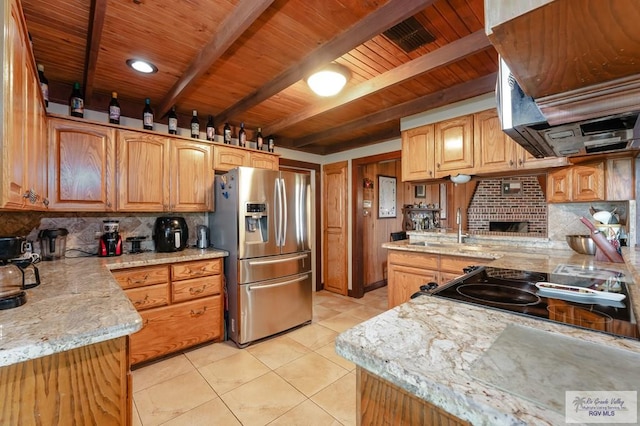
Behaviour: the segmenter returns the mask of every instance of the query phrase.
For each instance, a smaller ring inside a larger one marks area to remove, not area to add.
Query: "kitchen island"
[[[358,365],[358,415],[363,424],[386,415],[406,415],[405,404],[393,414],[389,412],[394,408],[383,403],[395,397],[394,407],[400,407],[399,400],[406,401],[408,397],[414,397],[424,403],[455,417],[453,424],[501,425],[534,424],[556,425],[565,423],[565,414],[534,399],[522,396],[522,388],[528,385],[526,374],[536,375],[537,371],[527,371],[528,362],[546,354],[532,352],[530,357],[516,358],[514,362],[522,362],[513,370],[525,372],[523,377],[512,376],[513,389],[498,388],[485,380],[479,380],[474,369],[483,358],[509,330],[518,327],[546,336],[577,339],[570,342],[590,342],[601,348],[623,350],[640,360],[640,341],[617,337],[573,327],[430,296],[422,296],[402,304],[342,333],[336,340],[336,352]],[[596,263],[593,256],[578,255],[570,251],[521,247],[516,250],[494,245],[482,251],[482,244],[456,249],[433,246],[410,245],[405,241],[384,244],[390,250],[422,251],[428,253],[442,253],[469,256],[469,252],[490,253],[485,264],[497,267],[551,272],[560,264],[570,264],[575,266],[607,268],[624,272],[638,282],[635,251],[625,250],[626,264]],[[638,290],[636,283],[629,283],[628,288],[637,313]],[[550,382],[549,386],[567,390],[562,383]],[[410,410],[409,416],[416,416],[416,412]],[[391,394],[382,389],[398,391]],[[637,374],[637,369],[632,369],[631,374]],[[425,419],[418,416],[410,419]]]
[[[40,272],[41,285],[27,291],[27,303],[21,307],[0,311],[0,397],[6,402],[0,411],[0,424],[130,424],[130,371],[127,337],[142,328],[142,319],[109,270],[192,260],[220,258],[228,255],[227,251],[188,249],[177,253],[145,253],[104,258],[69,258],[36,264]]]

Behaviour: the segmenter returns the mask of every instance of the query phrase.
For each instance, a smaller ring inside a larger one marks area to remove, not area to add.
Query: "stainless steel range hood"
[[[497,103],[503,130],[513,139],[533,155],[537,157],[559,156],[560,157],[635,149],[640,148],[640,123],[638,111],[609,115],[582,121],[550,126],[533,99],[524,93],[502,59],[500,59],[500,69],[497,86]],[[606,111],[605,104],[602,111]]]

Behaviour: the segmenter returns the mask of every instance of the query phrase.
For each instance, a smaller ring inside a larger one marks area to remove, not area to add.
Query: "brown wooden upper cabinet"
[[[33,56],[28,37],[27,28],[18,2],[11,1],[7,13],[3,14],[3,28],[1,64],[3,69],[10,77],[3,78],[2,89],[2,102],[4,106],[0,123],[2,138],[0,142],[0,158],[2,174],[0,181],[0,208],[15,210],[46,210],[48,202],[46,179],[46,119],[44,103],[41,93]]]
[[[621,201],[634,199],[635,195],[634,189],[635,185],[635,158],[629,153],[624,156],[582,162],[573,166],[554,171],[548,174],[547,185],[547,199],[550,203],[573,202],[609,201]]]
[[[239,166],[243,166],[275,170],[279,170],[279,160],[277,155],[264,152],[254,152],[249,149],[226,145],[215,145],[214,150],[214,169],[218,172],[225,172]]]
[[[419,181],[435,178],[434,133],[434,125],[430,124],[402,132],[402,160],[401,164],[403,181]]]
[[[465,173],[473,172],[474,162],[473,119],[473,115],[466,115],[437,123],[435,125],[435,141],[436,177],[445,177],[452,174]]]
[[[61,211],[115,211],[115,160],[116,156],[115,137],[116,132],[113,128],[97,126],[85,123],[55,118],[49,118],[49,176],[50,209]]]

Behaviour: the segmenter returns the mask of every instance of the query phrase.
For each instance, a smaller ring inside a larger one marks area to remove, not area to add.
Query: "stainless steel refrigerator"
[[[211,240],[214,247],[227,250],[231,254],[225,259],[226,289],[227,302],[226,313],[227,336],[240,347],[311,321],[312,315],[311,213],[310,177],[305,174],[239,167],[215,178],[215,212],[209,214]]]

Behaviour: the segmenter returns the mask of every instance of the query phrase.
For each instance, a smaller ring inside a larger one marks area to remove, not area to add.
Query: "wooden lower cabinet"
[[[463,420],[447,412],[436,406],[409,393],[397,386],[357,366],[356,373],[356,388],[357,425],[440,425],[455,426],[472,425],[467,421]]]
[[[421,285],[431,282],[443,284],[463,275],[463,267],[486,264],[487,260],[478,258],[459,256],[449,256],[436,254],[408,252],[390,250],[387,258],[388,278],[388,308],[390,309],[409,300],[411,295],[419,290]]]
[[[131,365],[163,356],[205,342],[223,339],[223,286],[224,280],[222,259],[210,259],[111,271],[143,318],[143,328],[138,332],[130,336],[130,349]]]
[[[0,368],[0,399],[4,402],[0,407],[0,425],[49,425],[53,426],[74,425],[131,425],[131,377],[127,352],[127,337],[118,338],[93,344]]]

